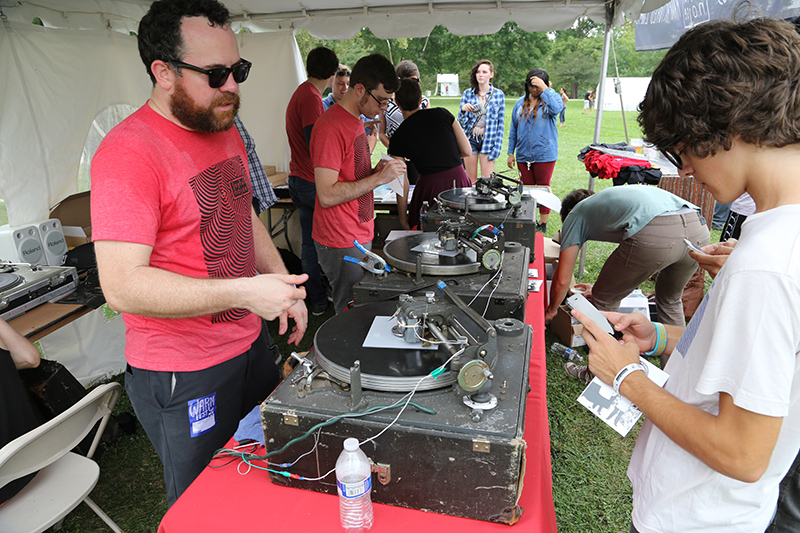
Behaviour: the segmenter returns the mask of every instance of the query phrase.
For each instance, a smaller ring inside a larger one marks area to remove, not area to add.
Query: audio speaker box
[[[37,224],[47,264],[51,266],[63,266],[68,249],[61,224],[58,219],[51,219]]]
[[[0,226],[0,260],[9,261],[15,263],[28,263],[32,265],[46,265],[47,261],[42,243],[40,238],[39,231],[36,225],[22,226],[13,228],[8,225]]]

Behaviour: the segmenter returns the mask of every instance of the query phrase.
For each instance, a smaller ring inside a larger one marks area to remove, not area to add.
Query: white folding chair
[[[115,532],[122,531],[88,496],[99,479],[99,466],[91,459],[96,449],[121,390],[120,383],[113,382],[96,387],[81,400],[66,411],[42,425],[17,438],[0,449],[0,488],[13,480],[39,470],[38,474],[17,494],[0,507],[0,529],[5,533],[39,533],[54,525],[83,501]],[[90,432],[99,419],[101,421],[86,458],[70,451]]]

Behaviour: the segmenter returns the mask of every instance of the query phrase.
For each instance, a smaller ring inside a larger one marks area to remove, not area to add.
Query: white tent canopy
[[[80,190],[78,173],[82,149],[96,117],[116,105],[139,107],[149,96],[150,82],[138,57],[135,38],[129,36],[151,3],[145,0],[0,0],[0,166],[0,196],[5,200],[12,227],[47,220],[50,208],[67,196]],[[366,26],[381,38],[425,36],[440,22],[455,34],[491,34],[511,19],[526,31],[539,31],[569,28],[582,15],[602,23],[613,12],[612,24],[621,23],[623,14],[634,20],[643,8],[641,0],[617,0],[611,5],[604,0],[520,1],[316,0],[223,0],[234,16],[235,26],[248,30],[239,34],[241,55],[255,63],[249,81],[242,86],[242,118],[256,141],[262,162],[288,169],[288,146],[284,130],[284,109],[293,90],[306,76],[293,33],[302,27],[318,38],[349,38]],[[647,10],[658,8],[665,0],[656,0]],[[45,27],[30,24],[37,16]]]

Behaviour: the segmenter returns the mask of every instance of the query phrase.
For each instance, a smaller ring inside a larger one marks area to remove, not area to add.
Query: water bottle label
[[[371,476],[361,482],[349,483],[345,483],[338,480],[337,481],[340,494],[346,498],[352,499],[353,498],[357,498],[369,492],[371,488]]]

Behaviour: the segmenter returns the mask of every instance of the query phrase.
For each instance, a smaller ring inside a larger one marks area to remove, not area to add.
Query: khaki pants
[[[657,272],[655,291],[656,303],[659,319],[664,324],[685,326],[681,296],[685,286],[699,265],[690,257],[682,239],[686,238],[703,246],[709,243],[709,231],[697,212],[677,215],[666,215],[657,217],[634,235],[622,242],[606,261],[592,290],[592,297],[595,305],[599,310],[616,311],[622,299]]]

